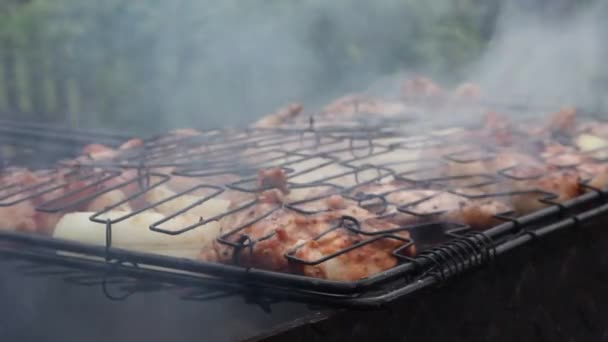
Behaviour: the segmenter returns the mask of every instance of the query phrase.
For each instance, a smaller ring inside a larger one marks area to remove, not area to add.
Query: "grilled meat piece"
[[[318,278],[342,281],[352,281],[366,278],[395,266],[397,262],[393,252],[408,243],[409,234],[406,230],[383,235],[378,240],[369,235],[358,234],[334,222],[332,227],[338,227],[321,236],[317,235],[314,239],[307,241],[288,252],[298,259],[313,264],[302,264],[298,262],[292,262],[291,268],[305,275]],[[385,231],[390,231],[397,227],[387,221],[374,218],[364,219],[363,213],[358,213],[351,209],[346,212],[355,215],[360,221],[359,225],[369,234]],[[335,216],[327,214],[321,219],[325,222],[331,219],[336,222]],[[411,255],[415,253],[415,248],[411,245],[405,253]],[[337,220],[344,225],[344,221]],[[348,251],[354,246],[358,247]],[[311,223],[304,221],[307,225]],[[334,215],[343,213],[338,212]]]
[[[386,239],[365,246],[327,262],[323,262],[315,265],[306,265],[296,262],[289,262],[285,255],[290,253],[299,258],[305,258],[330,255],[364,240],[370,236],[344,228],[332,230],[343,216],[352,217],[363,223],[368,231],[396,230],[397,226],[387,221],[377,220],[375,215],[355,205],[353,201],[345,199],[338,195],[328,196],[319,200],[325,211],[314,214],[304,214],[286,208],[282,204],[285,199],[283,193],[275,188],[261,192],[257,203],[224,217],[221,221],[223,240],[233,244],[232,246],[221,241],[216,244],[216,250],[220,261],[230,263],[237,257],[239,264],[273,270],[297,272],[334,280],[352,280],[362,278],[384,269],[392,267],[396,263],[396,259],[390,255],[394,249],[403,244],[409,235],[405,231],[394,233],[402,239]],[[361,253],[373,257],[369,259],[362,259]],[[207,253],[203,253],[202,258],[208,258]],[[239,243],[245,246],[239,248]],[[237,208],[239,203],[232,206]]]
[[[493,137],[498,145],[503,146],[509,146],[513,144],[513,124],[505,116],[498,113],[490,111],[485,115],[484,120],[484,127],[481,133],[489,137]]]
[[[513,168],[520,167],[542,167],[543,163],[529,155],[514,151],[509,150],[505,150],[497,152],[485,151],[483,149],[475,150],[457,155],[457,159],[451,159],[446,162],[442,172],[446,176],[455,178],[468,175],[487,175],[491,177],[495,176],[500,173],[504,173]]]
[[[280,168],[261,169],[258,173],[256,182],[258,189],[262,189],[275,188],[280,190],[284,194],[290,193],[287,184],[287,178],[284,170]]]
[[[455,189],[451,192],[432,190],[405,188],[397,183],[393,184],[377,184],[365,186],[364,191],[369,194],[382,194],[390,206],[383,215],[393,222],[401,226],[413,224],[423,221],[445,221],[465,224],[477,229],[489,228],[499,222],[495,215],[513,210],[505,201],[501,201],[499,197],[482,198],[476,189]]]
[[[110,159],[114,158],[117,154],[116,150],[107,146],[100,144],[89,144],[82,149],[82,153],[88,157],[93,160],[101,160]]]
[[[585,183],[589,186],[596,189],[605,189],[608,185],[608,165],[595,163],[585,163],[577,166],[577,170],[580,172],[580,176]]]
[[[510,179],[507,184],[511,191],[515,192],[511,197],[511,203],[518,213],[523,214],[529,213],[547,206],[552,202],[556,202],[561,203],[580,195],[583,191],[580,185],[581,180],[579,174],[574,170],[556,170],[546,167],[520,167],[510,171],[510,175],[515,178]],[[549,199],[550,203],[542,202]]]
[[[576,110],[574,107],[564,107],[550,117],[547,124],[546,129],[547,130],[555,134],[562,134],[567,136],[571,136],[574,132],[575,128]]]
[[[118,149],[120,150],[124,150],[129,149],[140,147],[144,145],[144,143],[142,139],[134,138],[135,139],[131,139],[120,145]]]
[[[37,211],[36,207],[48,200],[56,196],[60,196],[65,190],[61,185],[68,172],[65,170],[58,170],[55,172],[34,172],[24,169],[14,170],[2,177],[3,186],[0,195],[2,202],[8,204],[5,206],[0,206],[0,229],[7,230],[13,230],[34,233],[41,233],[46,234],[52,231],[61,216],[61,213],[48,213]]]
[[[402,88],[402,93],[405,99],[435,98],[442,95],[443,91],[440,87],[431,80],[427,78],[423,77],[415,77],[415,78],[407,80],[404,84]]]
[[[256,122],[253,126],[257,128],[275,128],[287,123],[292,122],[303,110],[303,105],[297,103],[293,103],[278,109],[275,113],[273,113],[265,116],[261,119]]]

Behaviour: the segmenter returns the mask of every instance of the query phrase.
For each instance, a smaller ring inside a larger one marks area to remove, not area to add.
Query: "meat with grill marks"
[[[226,240],[234,244],[243,243],[250,247],[243,247],[236,257],[241,265],[250,266],[273,270],[295,272],[326,279],[339,280],[354,280],[364,278],[394,266],[398,260],[391,255],[392,251],[403,245],[409,236],[406,231],[394,232],[400,239],[384,238],[376,242],[366,245],[327,261],[314,265],[308,265],[298,262],[293,262],[284,256],[289,253],[298,258],[311,262],[344,250],[371,237],[343,227],[337,228],[343,217],[356,218],[365,233],[396,230],[398,226],[390,222],[378,219],[375,215],[359,207],[353,202],[337,195],[329,196],[324,200],[328,210],[317,214],[302,214],[281,206],[283,195],[276,188],[262,192],[258,203],[250,207],[227,216],[221,220],[222,232]],[[232,263],[235,257],[235,248],[218,241],[216,245],[217,256],[221,262]],[[201,258],[209,258],[209,254],[204,252]]]
[[[397,182],[385,184],[371,184],[362,188],[364,194],[381,194],[386,200],[389,208],[381,214],[391,221],[399,225],[404,226],[426,221],[444,221],[465,224],[477,229],[488,228],[500,222],[495,216],[512,210],[507,201],[499,196],[478,197],[481,193],[475,189],[454,189],[450,192],[440,190],[407,188]]]

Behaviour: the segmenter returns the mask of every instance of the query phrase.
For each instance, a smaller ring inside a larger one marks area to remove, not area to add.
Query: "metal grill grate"
[[[221,130],[186,136],[172,135],[149,139],[141,146],[119,151],[112,159],[96,160],[91,158],[57,165],[56,173],[62,173],[62,177],[43,177],[29,186],[15,188],[8,184],[0,187],[0,206],[12,206],[28,200],[36,200],[36,210],[50,214],[78,210],[97,198],[116,190],[124,190],[128,195],[96,212],[90,218],[107,235],[103,247],[18,233],[1,232],[1,238],[46,249],[74,252],[100,258],[105,265],[112,264],[112,272],[135,273],[174,282],[199,283],[202,275],[213,278],[221,289],[234,280],[240,281],[235,287],[246,285],[273,288],[268,293],[284,293],[289,287],[291,296],[362,305],[381,303],[488,262],[503,251],[551,229],[561,229],[605,212],[604,191],[590,187],[583,179],[579,185],[588,192],[566,202],[550,190],[526,186],[539,179],[579,169],[578,163],[553,165],[552,172],[531,172],[526,165],[513,164],[487,173],[475,166],[494,163],[504,148],[488,141],[488,137],[468,134],[482,129],[474,125],[453,128],[444,127],[425,134],[412,134],[412,121],[374,118],[373,122],[351,120],[348,125],[321,124],[312,120],[300,128],[298,124],[272,129]],[[326,227],[284,252],[285,264],[297,267],[316,266],[373,245],[385,244],[393,247],[389,252],[398,261],[394,267],[357,281],[336,281],[254,268],[248,257],[261,242],[276,238],[277,230],[263,230],[264,234],[253,234],[248,227],[280,214],[313,217],[329,212],[325,202],[337,195],[360,209],[373,214],[373,220],[391,223],[390,228],[379,230],[357,215],[338,215]],[[114,225],[188,197],[192,202],[171,206],[171,211],[148,227],[157,234],[180,235],[216,221],[239,223],[224,228],[215,241],[230,251],[231,263],[221,264],[175,258],[115,248],[113,243]],[[504,205],[505,210],[493,212],[490,224],[475,225],[453,216],[461,208],[446,208],[429,204],[440,199],[460,203],[495,201]],[[271,168],[283,170],[290,192],[304,194],[278,203],[265,204],[259,194],[277,186],[258,182],[257,172]],[[239,198],[238,204],[210,217],[200,217],[183,225],[169,228],[167,224],[213,199]],[[313,258],[305,258],[298,252],[312,241],[320,241],[332,234],[349,238],[346,246]],[[515,131],[517,149],[533,151],[540,143],[532,136]],[[538,203],[538,210],[524,215],[510,204],[523,196]],[[605,159],[604,148],[579,154],[600,165]],[[149,201],[149,193],[170,185],[179,189],[164,197]],[[73,255],[50,253],[41,258],[68,260],[75,263],[78,258]],[[107,214],[131,204],[133,210],[115,218]],[[63,190],[59,196],[52,196],[56,190]],[[182,271],[197,273],[183,276]],[[416,191],[422,195],[411,196]]]

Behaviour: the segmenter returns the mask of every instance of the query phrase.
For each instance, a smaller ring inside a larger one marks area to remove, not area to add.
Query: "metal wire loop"
[[[252,257],[253,255],[253,249],[256,242],[250,236],[246,234],[241,234],[236,242],[237,245],[234,247],[233,258],[233,264],[238,266],[242,266],[241,261],[242,251],[247,247],[249,251],[249,256]],[[247,264],[246,268],[250,268]]]
[[[112,223],[110,218],[106,219],[105,240],[105,257],[106,261],[110,261],[110,249],[112,245]]]

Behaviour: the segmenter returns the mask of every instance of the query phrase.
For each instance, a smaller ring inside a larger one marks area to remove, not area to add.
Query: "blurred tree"
[[[0,94],[0,110],[7,112],[30,112],[38,118],[91,126],[130,127],[146,131],[187,124],[214,126],[222,124],[241,124],[288,101],[301,100],[316,104],[345,92],[364,90],[371,81],[400,72],[415,70],[449,82],[461,79],[468,65],[480,55],[494,31],[495,22],[503,2],[496,0],[419,1],[415,0],[334,0],[273,1],[147,0],[135,1],[113,0],[5,0],[0,5]]]

